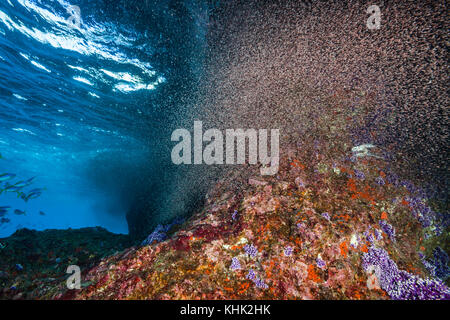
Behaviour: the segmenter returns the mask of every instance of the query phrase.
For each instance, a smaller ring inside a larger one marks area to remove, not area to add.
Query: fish
[[[35,193],[31,193],[24,197],[21,198],[26,201],[26,202],[31,199],[34,199],[40,196],[41,196],[42,193],[40,192],[33,192]]]
[[[18,197],[19,197],[26,202],[29,200],[28,196],[24,193],[22,192],[20,193],[19,193]]]
[[[20,187],[24,187],[25,185],[25,181],[19,181],[15,183],[14,182],[13,186]]]
[[[10,186],[9,185],[7,189],[5,189],[5,191],[12,192],[21,192],[19,191],[23,188],[22,187]]]
[[[26,212],[22,210],[16,209],[14,210],[14,214],[19,215],[26,215]]]
[[[0,217],[1,217],[5,216],[8,212],[10,208],[9,206],[2,206],[4,207],[0,207]]]
[[[23,192],[21,192],[17,195],[26,202],[31,199],[34,199],[42,195],[42,191],[45,190],[41,188],[37,188],[30,191],[29,191],[28,195]]]
[[[2,173],[4,174],[0,174],[0,182],[6,181],[12,179],[16,176],[16,174],[6,173]]]
[[[20,181],[13,184],[16,187],[20,187],[22,188],[30,185],[34,182],[32,182],[35,177],[33,177],[29,179],[24,181]]]
[[[39,214],[43,216],[45,216],[45,213],[43,211],[39,211]]]
[[[11,222],[10,221],[10,219],[6,218],[1,218],[0,223],[2,224]]]
[[[6,183],[3,189],[3,191],[10,192],[16,192],[20,190],[21,188],[8,183]]]

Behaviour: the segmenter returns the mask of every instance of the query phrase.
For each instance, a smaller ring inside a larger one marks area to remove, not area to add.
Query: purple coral
[[[293,248],[289,246],[287,246],[284,250],[284,255],[287,256],[291,256],[293,252]]]
[[[167,230],[166,229],[163,225],[159,224],[155,229],[142,243],[142,245],[149,245],[153,243],[154,241],[158,243],[159,242],[164,241],[166,238],[166,234]]]
[[[233,259],[232,257],[232,262],[230,268],[233,271],[240,270],[241,268],[241,266],[239,261],[235,256]]]
[[[399,185],[399,176],[397,174],[393,173],[389,173],[386,178],[388,182],[389,183],[395,186],[396,187],[400,186]]]
[[[420,254],[420,256],[424,265],[431,275],[440,279],[444,281],[450,276],[450,269],[448,265],[450,259],[447,253],[440,247],[436,247],[433,251],[433,259],[426,260],[424,255]]]
[[[420,191],[411,181],[405,180],[403,181],[401,181],[401,186],[405,187],[410,193],[415,193],[419,191]]]
[[[254,269],[250,269],[248,275],[245,277],[248,279],[254,281],[256,280],[256,275],[254,271],[252,270]]]
[[[319,257],[316,260],[317,267],[319,267],[321,269],[325,269],[326,267],[326,262]]]
[[[264,281],[264,280],[256,276],[255,271],[254,273],[253,269],[250,269],[248,275],[245,277],[255,283],[255,285],[259,288],[263,289],[267,289],[268,287],[267,283],[266,285]]]
[[[175,225],[183,224],[184,220],[183,218],[175,218],[171,223],[167,225],[163,225],[159,224],[157,226],[154,230],[141,244],[142,245],[150,245],[154,242],[158,243],[167,239],[167,232]]]
[[[385,185],[385,183],[384,179],[380,176],[375,179],[375,183],[377,183],[379,185]]]
[[[245,252],[250,256],[254,258],[256,257],[257,253],[258,253],[257,248],[252,245],[245,245],[244,248]]]
[[[380,230],[376,229],[375,228],[375,232],[374,230],[376,239],[377,240],[379,241],[382,240],[382,234]]]
[[[366,236],[366,240],[371,244],[373,244],[375,240],[373,234],[366,231],[364,234]]]
[[[329,221],[330,221],[331,217],[330,219],[330,216],[328,212],[324,212],[323,214],[322,212],[322,217]]]
[[[268,285],[264,282],[265,281],[259,278],[257,278],[254,282],[257,287],[261,289],[268,289]]]
[[[232,214],[232,219],[233,221],[237,220],[238,212],[239,211],[235,210],[234,211]]]
[[[425,199],[418,197],[407,197],[405,200],[408,202],[410,207],[412,211],[412,215],[417,219],[418,219],[424,228],[431,226],[436,219],[437,218],[437,214],[429,207],[425,204]]]
[[[357,178],[361,180],[364,180],[365,178],[365,176],[363,172],[356,170],[354,170],[355,176]]]
[[[387,292],[392,299],[401,300],[421,300],[450,299],[450,289],[441,282],[433,279],[423,279],[417,276],[402,270],[399,270],[395,262],[391,260],[387,252],[381,248],[377,248],[372,246],[367,253],[363,254],[362,261],[362,266],[366,272],[374,270],[379,282],[381,288]]]
[[[391,240],[391,241],[395,241],[395,228],[391,225],[385,221],[384,220],[380,220],[379,224],[381,228],[388,236]]]

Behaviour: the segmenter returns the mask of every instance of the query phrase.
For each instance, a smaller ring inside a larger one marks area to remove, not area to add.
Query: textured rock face
[[[208,192],[206,206],[180,225],[157,228],[166,234],[143,246],[132,247],[104,259],[83,275],[83,282],[90,284],[80,290],[67,290],[62,284],[42,294],[41,298],[72,299],[388,299],[392,298],[425,299],[450,299],[450,292],[446,284],[427,270],[421,255],[429,257],[436,242],[445,241],[445,235],[440,228],[443,218],[429,206],[432,202],[417,187],[413,193],[404,186],[413,183],[399,180],[386,169],[384,161],[371,157],[351,159],[351,147],[347,159],[335,160],[328,156],[307,158],[301,150],[291,149],[283,159],[278,176],[257,178],[261,183],[253,183],[256,178],[253,171],[246,176],[243,169],[236,168],[236,173],[221,181]],[[417,213],[414,197],[420,197],[423,207]],[[242,185],[240,190],[235,189],[236,182]]]
[[[20,229],[8,238],[0,239],[1,246],[0,253],[0,299],[31,299],[42,298],[47,291],[58,286],[67,275],[66,270],[69,265],[78,265],[82,272],[89,270],[103,258],[129,247],[131,243],[126,235],[114,235],[101,227],[72,230],[52,230],[38,231],[26,229]]]

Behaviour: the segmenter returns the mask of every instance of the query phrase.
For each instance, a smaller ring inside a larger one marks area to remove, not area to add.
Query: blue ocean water
[[[23,227],[40,230],[50,228],[76,228],[90,226],[102,226],[113,232],[127,233],[127,226],[123,206],[111,195],[85,179],[86,163],[104,153],[125,154],[125,158],[145,160],[146,148],[139,133],[139,122],[149,110],[143,107],[145,101],[168,82],[162,66],[156,67],[150,62],[155,53],[154,44],[155,35],[150,40],[146,33],[112,19],[95,1],[78,1],[74,3],[63,0],[0,0],[0,152],[3,157],[0,161],[0,173],[12,173],[17,175],[10,183],[35,177],[31,186],[24,188],[24,192],[33,188],[45,188],[40,197],[25,202],[14,192],[3,192],[0,196],[0,206],[12,206],[5,218],[11,221],[0,224],[0,237],[4,237]],[[80,9],[79,26],[74,21],[74,5]],[[24,210],[27,215],[17,215],[12,212],[16,209]]]

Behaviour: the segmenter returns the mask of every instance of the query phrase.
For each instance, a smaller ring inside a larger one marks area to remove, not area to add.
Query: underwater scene
[[[449,131],[448,10],[446,1],[404,0],[381,1],[271,0],[0,0],[0,300],[435,300],[450,300]],[[203,310],[188,306],[180,315],[199,315]]]

